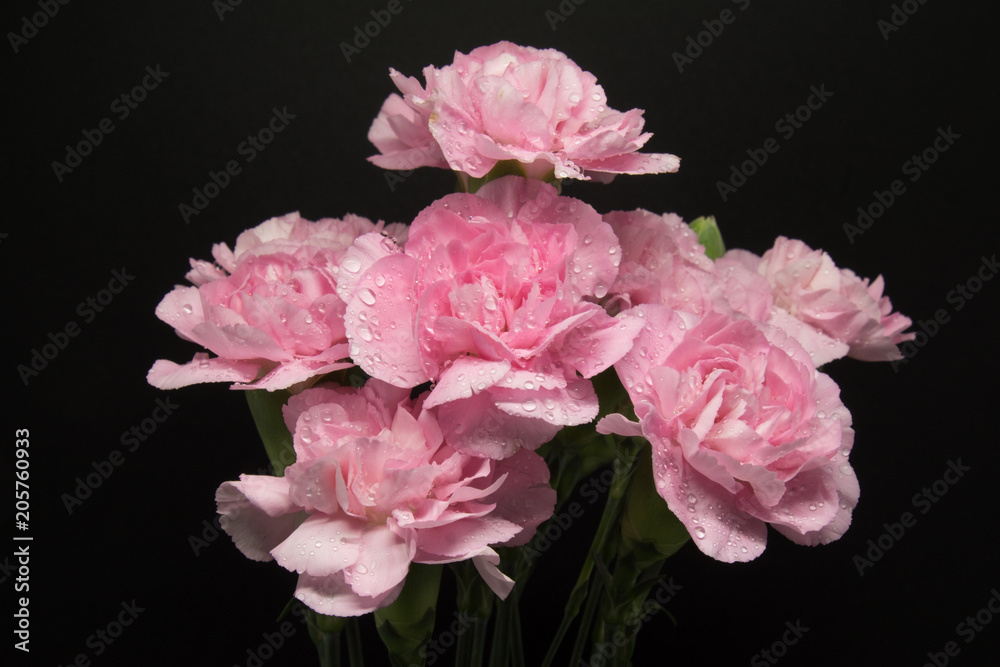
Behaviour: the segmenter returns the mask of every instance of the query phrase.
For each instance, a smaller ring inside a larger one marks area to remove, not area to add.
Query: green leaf
[[[726,251],[721,234],[714,216],[707,216],[698,218],[690,223],[690,227],[698,236],[699,243],[705,247],[706,254],[709,258],[714,260],[724,255]]]
[[[254,421],[274,470],[275,476],[282,476],[285,468],[295,462],[295,455],[292,437],[285,424],[282,413],[282,408],[291,396],[290,391],[280,390],[271,392],[264,390],[248,390],[245,395]]]

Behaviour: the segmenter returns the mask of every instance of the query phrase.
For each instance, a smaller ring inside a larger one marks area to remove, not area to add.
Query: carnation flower
[[[540,178],[553,171],[555,178],[589,179],[588,172],[605,175],[673,172],[679,168],[679,158],[669,154],[645,154],[637,152],[652,135],[643,131],[642,110],[634,109],[623,113],[608,107],[605,93],[594,77],[557,50],[516,46],[508,41],[477,48],[467,55],[456,52],[453,64],[439,69],[431,66],[424,68],[425,86],[391,68],[390,75],[403,96],[391,94],[369,130],[369,139],[381,153],[368,159],[386,169],[410,169],[420,166],[444,167],[481,178],[500,160],[515,160],[526,166],[527,175]]]
[[[293,435],[297,462],[286,469],[284,477],[242,475],[239,481],[222,483],[216,495],[222,526],[245,556],[258,561],[272,561],[299,574],[296,597],[321,614],[340,616],[357,616],[392,603],[402,590],[410,563],[445,563],[473,559],[484,579],[499,596],[506,597],[514,583],[497,569],[499,557],[490,545],[518,546],[528,542],[539,524],[551,515],[555,501],[546,463],[534,452],[522,451],[502,462],[473,457],[455,451],[445,440],[435,414],[422,408],[426,394],[411,402],[408,391],[371,379],[361,390],[317,386],[291,398],[283,413]]]
[[[614,211],[604,215],[604,220],[611,225],[622,245],[622,259],[617,280],[610,290],[610,294],[619,298],[624,308],[645,304],[661,304],[700,315],[710,310],[722,309],[730,311],[717,282],[714,263],[706,254],[695,233],[678,215],[669,213],[660,215],[641,209],[630,211]]]
[[[752,317],[764,319],[793,335],[809,352],[817,366],[845,355],[864,361],[888,361],[903,358],[896,346],[915,337],[914,333],[901,333],[913,323],[901,313],[893,313],[890,298],[883,296],[884,282],[880,275],[873,282],[860,278],[848,269],[839,269],[827,253],[812,249],[801,241],[779,237],[761,259],[746,251],[731,251],[718,261],[719,267],[738,272],[728,284],[744,291],[753,279],[752,272],[763,276],[773,297],[773,307],[766,319],[731,300],[731,305]]]
[[[401,387],[414,387],[429,381],[436,383],[425,407],[438,407],[451,446],[495,458],[509,456],[520,446],[534,448],[552,438],[561,426],[587,423],[597,415],[597,398],[589,379],[626,353],[643,322],[626,316],[614,318],[590,298],[604,298],[617,273],[621,249],[610,227],[590,205],[557,194],[550,184],[507,176],[487,184],[476,194],[452,194],[422,210],[411,226],[405,252],[389,252],[362,236],[347,256],[344,266],[354,272],[352,279],[342,274],[341,295],[348,303],[346,322],[352,358],[368,374]]]
[[[149,383],[161,389],[171,389],[202,382],[235,382],[234,388],[277,390],[349,366],[347,341],[343,321],[345,305],[336,292],[339,264],[346,250],[359,235],[384,230],[404,239],[405,226],[377,224],[356,215],[310,222],[293,213],[267,221],[239,235],[233,251],[225,243],[213,246],[214,263],[191,259],[192,270],[186,276],[195,287],[177,287],[165,296],[155,311],[158,317],[175,328],[179,336],[199,344],[217,355],[213,358],[201,351],[186,365],[158,359],[147,375]]]
[[[598,431],[645,437],[651,443],[655,486],[669,507],[687,529],[700,551],[725,562],[752,560],[765,549],[767,523],[796,543],[813,545],[837,540],[847,529],[860,492],[857,480],[847,458],[854,442],[850,414],[840,401],[838,387],[828,376],[816,370],[804,348],[780,329],[714,312],[703,318],[653,304],[632,310],[647,323],[630,352],[614,365],[634,404],[638,424],[613,414],[598,422]]]

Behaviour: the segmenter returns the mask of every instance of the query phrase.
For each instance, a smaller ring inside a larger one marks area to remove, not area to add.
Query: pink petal
[[[289,536],[280,544],[271,550],[271,554],[281,566],[289,570],[317,577],[325,577],[341,571],[356,562],[362,549],[361,544],[363,530],[368,526],[366,521],[354,518],[315,513],[311,515]]]
[[[351,356],[366,373],[396,386],[405,387],[416,386],[430,379],[424,373],[415,336],[416,306],[414,291],[414,282],[418,266],[417,261],[408,255],[396,254],[379,259],[363,276],[348,303],[346,318],[347,335],[351,345]]]
[[[385,525],[369,525],[361,537],[361,551],[353,565],[344,572],[345,580],[349,582],[354,592],[362,596],[376,597],[389,591],[405,580],[410,564],[416,552],[416,531],[409,529],[399,529],[395,531]]]
[[[597,422],[596,429],[598,433],[607,434],[616,434],[625,437],[642,437],[643,433],[639,422],[634,422],[629,420],[621,414],[615,413],[606,416]]]
[[[403,588],[404,581],[375,596],[362,596],[355,592],[343,578],[338,576],[316,577],[306,574],[300,574],[296,588],[295,597],[314,610],[322,614],[342,617],[359,616],[389,605],[396,600]]]
[[[449,524],[417,531],[417,544],[421,553],[433,554],[450,558],[468,558],[490,544],[503,543],[517,535],[521,530],[520,526],[490,514],[475,518],[462,519]]]
[[[499,571],[497,566],[499,563],[499,555],[491,550],[487,553],[473,558],[473,561],[479,574],[495,594],[503,600],[505,600],[516,583],[511,578]]]
[[[354,242],[344,253],[340,260],[337,276],[337,293],[341,300],[347,303],[357,288],[358,283],[368,269],[380,259],[400,252],[400,248],[391,240],[379,233],[373,232],[358,237]]]
[[[555,437],[560,427],[538,419],[514,416],[500,410],[494,404],[494,400],[488,391],[470,398],[450,402],[437,408],[439,422],[447,442],[458,451],[478,456],[499,459],[511,456],[520,447],[534,449]]]
[[[208,353],[195,353],[192,361],[182,365],[166,360],[157,360],[147,374],[147,382],[160,389],[173,389],[204,382],[252,382],[261,368],[254,362],[232,361],[216,358],[209,358]]]
[[[424,407],[429,409],[448,402],[471,397],[497,383],[510,370],[511,364],[505,361],[490,361],[464,356],[455,360],[450,367],[441,374],[436,385],[424,402]]]
[[[272,559],[270,551],[288,537],[294,530],[300,518],[300,508],[294,504],[289,495],[287,479],[270,476],[242,475],[239,482],[224,482],[215,493],[221,528],[232,537],[237,548],[249,558],[259,561],[268,561]]]
[[[299,358],[282,364],[253,384],[237,385],[233,389],[264,389],[271,391],[288,388],[295,384],[323,375],[354,366],[350,361],[332,361],[336,359],[346,357],[348,352],[346,343],[333,346],[321,354],[311,358]]]
[[[590,378],[613,365],[631,351],[634,341],[646,324],[644,319],[626,314],[620,314],[616,317],[611,317],[601,310],[582,325],[573,329],[565,338],[559,354],[568,364],[584,378]]]
[[[503,546],[520,546],[529,542],[540,524],[551,516],[556,502],[556,492],[549,484],[550,471],[543,458],[531,451],[521,450],[515,454],[496,463],[496,473],[503,472],[508,478],[498,491],[487,499],[496,505],[493,515],[506,520],[520,527],[520,532],[506,542]]]
[[[680,157],[671,154],[661,153],[628,153],[596,160],[582,159],[577,159],[575,163],[589,171],[619,174],[638,174],[669,173],[678,172],[680,165]]]
[[[692,537],[692,541],[703,553],[723,562],[743,562],[752,560],[762,553],[766,544],[766,523],[748,515],[737,508],[737,498],[696,471],[687,462],[679,447],[665,440],[657,440],[653,445],[654,480],[658,492],[666,501],[669,508],[685,526]]]

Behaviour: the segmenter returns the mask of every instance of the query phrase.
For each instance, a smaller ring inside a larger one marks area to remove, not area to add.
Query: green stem
[[[601,590],[600,579],[594,579],[591,584],[586,606],[578,632],[577,639],[574,645],[573,653],[569,663],[571,665],[577,665],[582,661],[583,655],[587,641],[590,637],[590,628],[597,610]]]
[[[489,620],[488,618],[476,618],[473,624],[472,635],[471,658],[469,664],[475,667],[482,667],[485,652],[485,643]]]
[[[360,632],[359,623],[357,618],[352,618],[348,621],[346,629],[348,654],[350,667],[364,667],[364,659]]]
[[[512,594],[514,597],[512,609],[511,613],[512,617],[512,633],[511,662],[514,667],[525,667],[525,658],[519,608],[520,587],[516,587]]]
[[[510,608],[506,602],[498,603],[498,607],[488,667],[507,667],[509,663],[510,636],[512,628]],[[455,667],[465,667],[457,662]]]
[[[562,621],[555,635],[541,667],[550,667],[569,628],[587,597],[587,589],[593,572],[595,555],[605,554],[609,537],[617,526],[623,505],[623,499],[631,477],[635,469],[634,462],[642,445],[626,438],[619,446],[619,455],[614,464],[614,476],[601,520],[575,586],[566,605]],[[585,633],[589,632],[589,624],[580,630]]]
[[[310,637],[316,645],[321,667],[341,667],[341,640],[340,636],[345,624],[346,619],[322,615],[308,608],[306,612],[307,626]]]
[[[245,394],[250,411],[276,476],[282,476],[285,468],[295,462],[295,455],[292,437],[284,422],[282,408],[291,395],[286,389],[270,392],[264,390],[247,390]]]
[[[319,657],[321,667],[340,667],[340,661],[341,651],[339,634],[324,634],[317,646]]]

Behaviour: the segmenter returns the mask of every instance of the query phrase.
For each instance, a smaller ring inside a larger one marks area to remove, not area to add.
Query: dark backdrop
[[[310,219],[351,213],[404,222],[454,185],[444,171],[421,170],[390,186],[384,172],[366,162],[368,125],[391,90],[390,65],[409,75],[499,39],[561,50],[598,77],[615,109],[644,108],[650,151],[676,153],[684,160],[677,175],[621,177],[611,184],[571,183],[564,190],[604,210],[637,208],[717,217],[728,245],[763,252],[779,233],[803,239],[863,276],[883,275],[896,309],[925,324],[906,364],[831,363],[858,433],[852,460],[863,492],[848,535],[825,548],[798,548],[774,533],[762,558],[743,566],[713,562],[689,545],[666,566],[680,592],[654,618],[642,634],[636,664],[768,664],[762,653],[795,626],[809,629],[780,655],[783,665],[924,664],[931,654],[957,665],[991,665],[1000,645],[997,586],[997,363],[993,348],[1000,280],[976,282],[995,273],[995,49],[987,3],[792,2],[410,2],[348,60],[343,50],[388,3],[272,2],[17,2],[3,10],[5,89],[4,208],[0,253],[4,301],[3,514],[12,522],[15,428],[30,430],[30,529],[30,583],[31,654],[15,653],[16,664],[68,665],[81,653],[95,665],[247,665],[293,590],[294,576],[271,564],[251,563],[211,527],[217,485],[266,464],[242,396],[217,384],[161,393],[144,382],[154,359],[188,360],[195,350],[152,313],[161,296],[183,280],[189,257],[208,258],[211,246],[275,215],[297,210]],[[551,637],[598,511],[595,505],[543,564],[523,602],[526,642],[536,650]],[[18,542],[1,547],[5,650],[12,644]],[[199,214],[186,221],[178,209],[231,159],[242,168]],[[719,185],[771,137],[779,148],[735,191],[720,195]],[[239,146],[270,121],[275,109],[295,116],[251,162]],[[308,638],[298,629],[265,664],[316,664]],[[159,400],[177,407],[142,443],[122,443],[122,434],[153,416]],[[792,134],[777,121],[807,102],[814,86],[831,94]],[[25,382],[18,370],[51,336],[66,346]],[[898,182],[892,203],[859,234],[844,229]],[[99,467],[113,472],[68,511],[65,497]],[[933,145],[940,132],[952,138],[925,171],[904,164]],[[86,135],[101,141],[69,171],[55,167]],[[110,645],[95,635],[131,607],[135,620]],[[129,283],[97,312],[86,300],[100,298],[117,270]],[[861,576],[857,560],[880,541],[889,548]],[[133,109],[119,99],[145,80],[150,89]],[[906,511],[915,519],[900,537],[885,536]],[[933,503],[913,498],[935,484],[946,493]],[[369,665],[384,659],[368,625]],[[969,468],[951,484],[943,480],[951,463]],[[981,626],[959,625],[978,613]]]

